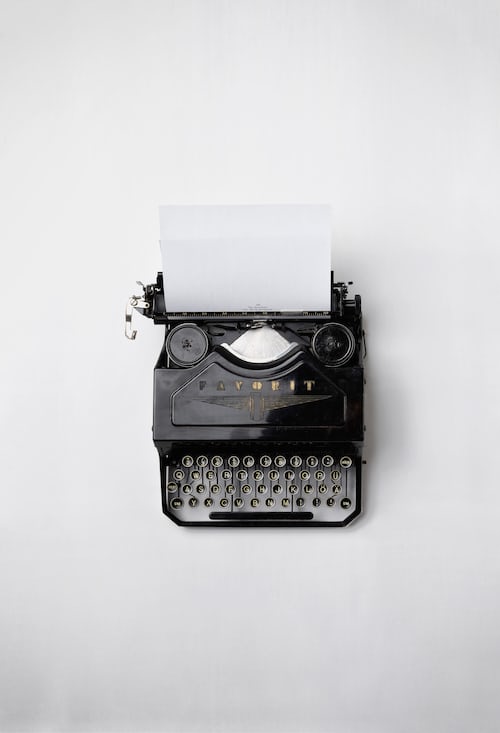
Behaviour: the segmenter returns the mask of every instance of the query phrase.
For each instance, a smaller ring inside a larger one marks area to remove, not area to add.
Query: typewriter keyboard
[[[266,453],[234,455],[186,453],[170,461],[167,467],[165,500],[168,510],[181,522],[191,523],[235,520],[244,521],[306,521],[342,523],[356,511],[356,465],[354,457],[347,455],[336,456],[318,452],[279,454]]]

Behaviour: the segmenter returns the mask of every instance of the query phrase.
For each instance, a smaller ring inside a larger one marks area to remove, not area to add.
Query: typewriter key
[[[196,488],[196,492],[199,493],[204,493],[206,489],[205,485],[201,484],[199,484]]]
[[[319,470],[315,472],[315,477],[317,481],[321,481],[325,479],[325,475],[324,471],[320,470]]]
[[[269,475],[270,480],[274,481],[278,480],[279,476],[279,472],[273,469],[274,470],[270,470]]]
[[[189,494],[192,492],[192,488],[191,485],[188,484],[183,486],[182,490],[184,494]]]
[[[327,500],[327,504],[330,508],[331,507],[335,505],[335,499],[333,497],[329,497]]]
[[[300,473],[300,478],[303,480],[308,480],[310,477],[310,472],[306,470],[302,470]]]
[[[312,501],[313,506],[317,507],[321,505],[321,500],[318,498],[314,498]]]
[[[240,508],[244,506],[244,502],[242,498],[236,498],[234,501],[234,505],[236,508]]]
[[[257,470],[253,472],[253,476],[254,480],[259,481],[261,481],[263,478],[264,473],[260,470]]]
[[[171,492],[176,492],[177,490],[177,483],[171,482],[169,482],[167,486],[168,491]]]
[[[340,471],[336,470],[335,470],[331,472],[331,480],[333,481],[337,481],[341,478],[341,474]]]
[[[199,480],[201,475],[199,470],[193,470],[191,473],[191,479],[194,480]]]
[[[318,464],[318,458],[315,456],[308,456],[307,461],[306,461],[308,466],[311,467],[316,467]]]
[[[351,504],[351,500],[348,498],[343,498],[341,501],[341,507],[345,509],[346,509],[350,508]]]
[[[202,455],[198,457],[196,462],[199,467],[206,467],[208,464],[208,460],[207,456]]]
[[[189,506],[194,508],[195,507],[198,505],[198,499],[195,497],[191,497],[189,500]]]
[[[209,497],[205,499],[204,503],[206,507],[211,507],[213,504],[213,499]]]
[[[230,484],[226,486],[226,493],[230,495],[233,495],[235,492],[235,486],[231,484]]]
[[[318,492],[322,494],[326,493],[327,491],[327,486],[324,484],[320,484],[318,487]]]
[[[270,497],[266,499],[266,502],[265,502],[268,507],[271,507],[275,505],[275,500],[271,497]]]
[[[175,498],[171,500],[170,505],[172,509],[176,510],[182,508],[183,504],[183,500],[179,498]]]
[[[211,460],[212,466],[217,467],[215,468],[222,466],[223,462],[223,460],[221,456],[215,455],[217,456],[213,456]]]
[[[303,507],[305,503],[305,501],[302,497],[298,497],[300,498],[297,498],[296,503],[297,507]]]
[[[221,498],[220,502],[220,506],[224,508],[228,507],[229,503],[229,500],[226,498]]]
[[[258,507],[259,505],[259,500],[256,498],[252,498],[250,502],[250,505],[254,508]]]
[[[245,456],[244,455],[243,462],[242,460],[244,466],[248,468],[253,466],[255,462],[255,459],[251,456],[247,456],[249,455]]]
[[[286,464],[286,458],[280,455],[275,457],[274,462],[277,467],[284,467]]]
[[[222,471],[222,478],[225,480],[230,480],[232,477],[232,472],[226,469]]]
[[[282,499],[282,503],[281,501],[283,507],[289,507],[290,505],[290,499],[287,497],[286,497]]]
[[[241,487],[241,491],[246,494],[251,493],[252,490],[250,486],[251,485],[245,484]]]
[[[314,334],[311,345],[312,351],[318,359],[328,366],[340,366],[348,362],[354,354],[356,345],[354,335],[347,327],[342,324],[336,323],[330,323],[322,327]]]
[[[289,493],[293,495],[298,493],[298,486],[294,484],[291,484],[289,487]]]
[[[269,467],[271,465],[272,461],[270,457],[266,455],[265,455],[260,458],[260,462],[261,466],[265,467]]]
[[[182,481],[184,478],[184,473],[182,470],[178,469],[176,470],[175,470],[173,474],[174,478],[178,481]]]
[[[333,493],[336,495],[340,493],[341,491],[341,486],[337,484],[336,483],[333,487]]]
[[[206,475],[207,480],[211,481],[215,479],[216,477],[216,475],[214,471],[212,470],[207,470]]]
[[[237,473],[237,478],[241,481],[246,480],[248,476],[248,472],[246,470],[240,469]]]
[[[190,467],[193,465],[194,461],[192,457],[193,456],[187,455],[182,458],[182,465],[185,467]]]
[[[195,324],[187,323],[176,326],[169,332],[166,343],[166,348],[169,355],[173,362],[182,367],[192,366],[200,361],[204,358],[208,351],[209,345],[207,333]]]
[[[323,455],[322,462],[323,466],[327,467],[331,467],[333,465],[334,461],[333,457],[330,455],[325,455],[324,457]]]
[[[301,466],[302,462],[302,458],[299,456],[292,456],[290,459],[290,463],[292,467],[297,468]]]
[[[339,462],[341,467],[344,468],[350,468],[352,464],[352,460],[351,458],[347,456],[342,456]]]
[[[284,472],[284,476],[287,481],[290,481],[294,479],[295,475],[294,471],[288,470]]]
[[[216,484],[213,484],[211,487],[211,492],[214,494],[216,494],[220,492],[220,486]]]
[[[259,484],[257,488],[257,492],[261,494],[263,494],[267,492],[267,486],[264,484]]]
[[[273,486],[273,493],[278,494],[282,493],[283,489],[281,485],[278,484]]]
[[[240,462],[239,458],[236,456],[230,456],[228,459],[228,463],[230,467],[234,468],[238,466]]]
[[[313,492],[313,486],[310,484],[306,484],[303,488],[304,492],[307,494],[309,494]]]

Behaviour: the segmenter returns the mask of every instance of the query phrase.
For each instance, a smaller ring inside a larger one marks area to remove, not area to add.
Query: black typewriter
[[[153,441],[159,453],[163,512],[179,525],[194,526],[346,526],[361,513],[362,448],[363,444],[364,338],[360,295],[348,298],[348,283],[335,282],[331,273],[331,306],[329,311],[286,313],[218,312],[166,313],[163,274],[158,272],[156,283],[144,286],[142,294],[129,299],[126,315],[126,336],[136,338],[131,323],[133,309],[165,328],[165,340],[154,371]]]

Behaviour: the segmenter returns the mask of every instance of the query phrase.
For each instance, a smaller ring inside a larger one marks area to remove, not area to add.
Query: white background
[[[480,1],[157,1],[10,1],[1,5],[1,248],[2,254],[1,401],[1,731],[324,732],[354,733],[497,732],[500,712],[498,408],[498,311],[500,15],[497,2]],[[123,338],[123,306],[137,279],[152,281],[160,266],[157,206],[168,203],[327,203],[333,207],[334,235],[332,259],[337,278],[353,280],[363,299],[368,337],[367,458],[365,515],[349,529],[330,531],[275,530],[235,531],[180,529],[161,514],[158,461],[151,439],[152,371],[162,340],[161,329],[142,318],[136,343]]]

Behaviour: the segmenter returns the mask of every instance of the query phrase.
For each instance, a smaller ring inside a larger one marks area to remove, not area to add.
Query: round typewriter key
[[[249,455],[245,456],[244,457],[242,461],[244,466],[248,468],[253,466],[255,462],[255,459],[251,456],[247,456]]]
[[[317,507],[321,505],[321,500],[318,498],[314,498],[312,501],[313,506]]]
[[[244,502],[242,498],[236,498],[234,501],[234,505],[236,508],[240,508],[244,506]]]
[[[250,486],[251,485],[245,484],[241,487],[241,491],[246,494],[251,493],[252,490]]]
[[[347,363],[352,357],[355,351],[356,344],[354,335],[345,325],[337,323],[330,323],[318,329],[314,335],[312,340],[311,347],[314,354],[320,361],[329,366],[340,366]]]
[[[273,469],[274,470],[270,470],[269,475],[270,480],[274,481],[278,480],[279,476],[279,472]]]
[[[290,503],[290,499],[287,497],[286,497],[282,499],[282,503],[281,501],[283,507],[289,507],[291,502]]]
[[[209,497],[205,499],[204,503],[206,507],[211,507],[213,504],[213,499]]]
[[[222,471],[222,478],[225,480],[230,480],[232,477],[232,472],[226,469]]]
[[[220,506],[224,508],[228,507],[229,503],[229,500],[226,498],[221,498],[220,502]]]
[[[352,460],[351,458],[347,456],[342,456],[344,457],[341,457],[339,462],[341,467],[344,468],[350,468],[352,465]]]
[[[308,480],[310,477],[310,472],[306,470],[302,470],[300,473],[300,478],[303,480]]]
[[[316,467],[318,464],[318,458],[315,456],[308,456],[307,461],[306,461],[308,466],[311,467]]]
[[[299,456],[292,456],[290,459],[290,463],[292,467],[297,468],[301,466],[302,462],[302,458]]]
[[[199,467],[206,467],[208,464],[208,460],[207,456],[202,455],[198,457],[196,462]]]
[[[226,486],[226,493],[230,495],[233,495],[235,492],[235,486],[231,484],[230,484]]]
[[[206,475],[207,480],[214,480],[216,477],[216,475],[214,471],[212,470],[207,470]]]
[[[193,465],[194,461],[192,457],[193,456],[187,455],[182,458],[182,465],[185,467],[190,467]]]
[[[267,492],[267,486],[264,484],[259,484],[257,488],[257,492],[261,494],[263,494]]]
[[[309,494],[313,492],[313,486],[310,484],[306,484],[303,488],[304,492],[307,494]]]
[[[320,484],[318,487],[318,492],[322,494],[326,493],[327,491],[327,486],[324,484]]]
[[[273,486],[273,493],[278,494],[282,493],[283,489],[281,485],[278,484]]]
[[[287,481],[290,481],[294,479],[295,475],[294,471],[288,470],[284,472],[284,476]]]
[[[185,475],[183,471],[179,469],[176,469],[173,474],[174,478],[178,481],[182,481],[184,479],[184,475]]]
[[[238,466],[240,462],[239,458],[236,456],[230,456],[228,459],[228,463],[230,467],[234,468]]]
[[[331,472],[331,477],[332,481],[337,481],[341,478],[341,474],[340,471],[336,470],[335,470]]]
[[[187,484],[182,487],[182,490],[184,494],[189,494],[192,492],[192,488],[191,485]]]
[[[169,355],[173,362],[182,367],[192,366],[202,360],[208,352],[209,345],[207,333],[195,324],[189,323],[178,325],[169,332],[166,343],[166,348]]]
[[[269,467],[271,465],[272,461],[270,457],[266,455],[265,455],[260,458],[260,462],[261,466],[265,467]]]
[[[203,484],[199,484],[196,488],[196,492],[199,493],[204,493],[206,489],[206,488]]]
[[[191,476],[192,480],[199,480],[201,475],[199,470],[194,470],[191,472]]]
[[[341,486],[337,484],[336,483],[333,487],[333,493],[336,495],[340,493],[341,491]]]
[[[351,507],[351,500],[348,498],[343,498],[341,501],[341,507],[345,509],[347,509]]]
[[[171,500],[170,505],[172,509],[176,510],[182,508],[183,504],[183,500],[179,498],[175,498]]]
[[[252,498],[250,502],[250,505],[254,508],[258,507],[259,505],[259,500],[256,498]]]
[[[253,472],[253,476],[254,480],[259,481],[261,481],[263,478],[264,473],[260,470],[257,470]]]
[[[286,460],[284,456],[283,456],[280,455],[275,457],[274,462],[277,467],[284,467],[286,464]]]
[[[198,499],[195,497],[191,497],[188,502],[190,507],[196,507],[198,504]]]
[[[237,477],[240,481],[245,480],[246,480],[248,476],[248,472],[246,470],[240,469],[237,473]]]
[[[213,456],[211,460],[212,466],[217,467],[215,468],[222,466],[223,462],[223,460],[221,456],[215,455],[217,456]]]
[[[305,503],[305,501],[302,497],[298,497],[300,498],[297,498],[296,503],[297,507],[303,507]]]
[[[169,482],[167,486],[168,491],[171,492],[176,492],[177,490],[177,484],[173,482]]]
[[[275,500],[271,497],[270,497],[266,499],[266,506],[271,507],[275,505]]]
[[[298,493],[298,486],[294,484],[291,484],[289,487],[289,493],[293,495]]]
[[[330,508],[331,507],[335,505],[335,499],[333,497],[329,497],[327,500],[327,504]]]
[[[323,455],[322,462],[323,466],[327,467],[331,467],[333,465],[334,461],[333,457],[330,455],[325,455],[324,457]]]
[[[216,494],[220,492],[220,486],[216,484],[213,484],[211,487],[211,492],[214,494]]]
[[[317,481],[321,481],[325,479],[325,472],[321,470],[319,470],[315,472],[315,478]]]

